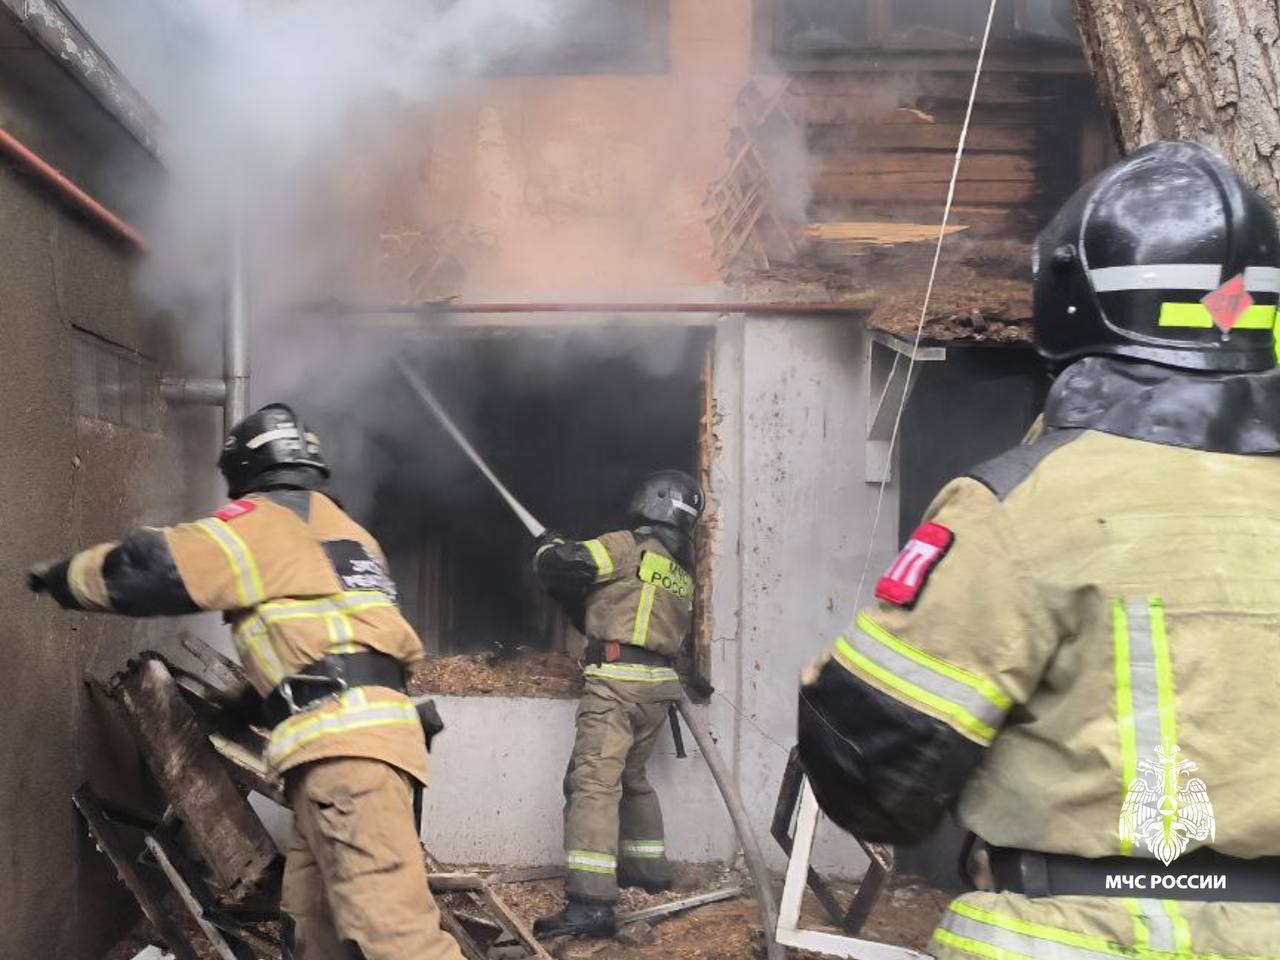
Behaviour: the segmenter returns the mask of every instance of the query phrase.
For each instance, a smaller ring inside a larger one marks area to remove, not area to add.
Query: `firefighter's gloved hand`
[[[223,718],[231,724],[237,725],[262,727],[267,725],[263,699],[251,685],[246,683],[244,686],[228,693],[221,699],[220,705]]]
[[[545,546],[553,545],[565,542],[565,537],[561,534],[548,528],[536,539],[535,546],[535,552]]]
[[[532,561],[533,566],[536,572],[539,557],[545,549],[565,542],[565,536],[547,528],[535,541],[534,550]]]
[[[80,609],[71,591],[67,581],[67,574],[70,560],[44,562],[36,565],[28,571],[26,579],[27,587],[30,591],[38,595],[47,593],[62,606],[69,609]]]
[[[688,689],[700,698],[709,699],[715,690],[711,683],[704,677],[695,674],[690,676],[686,681],[686,685]]]
[[[26,576],[27,589],[37,595],[49,592],[47,577],[54,564],[49,562],[31,567]]]

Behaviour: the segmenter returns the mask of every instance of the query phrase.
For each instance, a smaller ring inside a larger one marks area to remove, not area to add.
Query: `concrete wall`
[[[736,780],[773,866],[781,868],[784,859],[767,834],[788,751],[794,742],[798,675],[805,664],[825,648],[855,613],[857,583],[867,556],[878,488],[861,480],[865,415],[864,334],[858,325],[839,321],[727,319],[717,329],[714,372],[717,452],[710,495],[715,526],[712,595],[712,681],[718,692],[701,712]],[[437,743],[427,806],[427,843],[443,860],[539,864],[561,859],[561,779],[571,746],[575,701],[450,697],[438,701],[449,729]],[[688,860],[726,859],[737,849],[731,826],[709,774],[686,736],[691,757],[678,761],[665,734],[649,769],[663,801],[671,856]],[[815,864],[856,876],[866,865],[852,843],[833,830],[820,836]],[[896,551],[896,491],[889,487],[871,559],[871,582]]]
[[[713,682],[723,693],[712,706],[732,727],[734,765],[743,795],[762,833],[770,820],[788,750],[794,744],[798,679],[801,669],[844,629],[858,607],[857,586],[870,557],[865,597],[896,549],[896,488],[887,488],[875,543],[870,542],[878,486],[864,483],[866,338],[860,325],[841,320],[756,319],[738,323],[720,336],[715,375],[720,455],[713,470],[711,496],[718,526],[712,600],[715,659]],[[862,870],[861,854],[833,835],[820,837],[814,862],[853,873]]]
[[[71,803],[72,790],[88,779],[106,795],[137,799],[139,775],[135,751],[119,731],[114,708],[86,690],[85,674],[106,675],[158,638],[157,626],[61,613],[48,599],[38,599],[25,591],[24,572],[31,565],[110,537],[138,523],[171,521],[185,509],[174,492],[186,489],[182,441],[217,451],[214,414],[206,411],[183,418],[158,418],[146,429],[79,413],[84,403],[119,400],[104,369],[89,373],[76,357],[87,355],[162,362],[167,351],[166,330],[150,322],[131,294],[134,256],[59,204],[36,183],[0,162],[0,446],[0,643],[5,683],[0,703],[0,894],[0,957],[97,958],[134,917],[130,899],[101,855],[94,850]],[[47,125],[75,124],[75,116],[34,110],[7,86],[0,70],[0,118],[18,114]],[[52,148],[60,139],[49,135],[40,144]],[[212,452],[196,465],[207,470]]]

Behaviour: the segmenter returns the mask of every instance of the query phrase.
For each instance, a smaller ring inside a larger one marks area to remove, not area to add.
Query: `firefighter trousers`
[[[661,807],[656,793],[646,777],[644,769],[666,720],[670,701],[630,702],[612,697],[607,688],[594,689],[590,682],[578,708],[575,743],[564,781],[565,804],[566,893],[572,898],[611,902],[617,899],[620,873],[623,883],[668,883],[672,872],[666,857]]]
[[[426,869],[413,817],[412,782],[406,773],[381,761],[363,758],[338,758],[311,762],[288,772],[287,795],[294,814],[294,834],[286,854],[281,907],[293,924],[293,960],[463,960],[455,940],[440,929],[438,909],[429,890]]]

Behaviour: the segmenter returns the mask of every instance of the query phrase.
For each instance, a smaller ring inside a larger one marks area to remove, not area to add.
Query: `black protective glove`
[[[705,677],[697,674],[691,674],[685,681],[686,687],[697,696],[704,699],[709,699],[716,690]]]
[[[220,699],[221,716],[228,724],[236,726],[253,726],[264,727],[268,726],[265,710],[265,701],[249,683],[226,694]]]
[[[544,548],[566,542],[564,536],[547,528],[540,536],[536,538],[531,559],[531,566],[536,574],[538,565],[538,559]]]
[[[65,609],[80,609],[70,589],[67,578],[70,559],[40,563],[30,568],[26,576],[26,588],[37,595],[47,593]]]
[[[49,587],[47,581],[47,576],[53,564],[41,564],[31,568],[26,574],[26,584],[29,591],[38,595],[49,592]]]
[[[565,542],[565,538],[562,534],[547,528],[541,535],[536,538],[534,549],[535,554],[545,546],[552,545]]]

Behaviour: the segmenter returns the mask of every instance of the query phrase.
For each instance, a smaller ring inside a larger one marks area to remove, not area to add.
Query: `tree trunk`
[[[1074,0],[1075,12],[1090,67],[1119,142],[1126,152],[1157,139],[1196,140],[1219,151],[1274,208],[1280,208],[1280,2],[1276,0]]]

